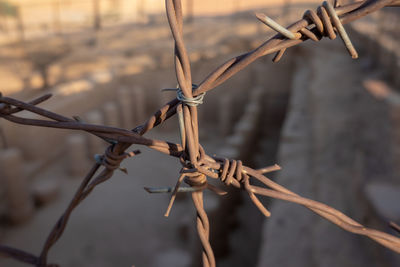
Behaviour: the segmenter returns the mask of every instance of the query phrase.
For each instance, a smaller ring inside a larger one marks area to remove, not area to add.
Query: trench
[[[383,201],[384,196],[372,196],[366,193],[369,186],[377,183],[394,187],[399,183],[396,165],[395,120],[390,119],[392,107],[366,90],[363,82],[369,78],[385,80],[385,70],[380,65],[374,64],[363,49],[359,49],[361,58],[356,61],[349,58],[340,43],[340,41],[318,44],[306,44],[301,47],[292,49],[283,62],[274,65],[266,59],[261,60],[256,68],[264,70],[264,75],[258,71],[256,77],[263,77],[263,81],[254,79],[266,88],[266,96],[262,100],[262,115],[258,123],[258,131],[251,146],[251,153],[242,155],[244,163],[251,167],[260,168],[277,163],[283,166],[282,171],[266,175],[280,184],[299,194],[332,206],[364,225],[391,233],[385,216],[396,218],[398,211],[391,210],[391,215],[382,216],[374,201]],[[398,255],[361,236],[354,236],[297,205],[266,198],[259,199],[271,212],[271,217],[266,219],[249,199],[246,193],[230,190],[230,197],[222,200],[220,208],[210,219],[215,221],[211,234],[211,240],[217,260],[217,266],[323,266],[397,266],[400,259]],[[389,203],[387,207],[395,206]]]
[[[264,88],[264,94],[261,100],[261,115],[258,119],[253,137],[248,149],[240,153],[240,158],[245,165],[255,168],[261,168],[277,163],[277,157],[283,124],[286,116],[294,72],[296,68],[294,63],[298,54],[297,49],[292,49],[281,62],[274,64],[270,58],[263,58],[256,62],[253,71],[255,73],[252,79],[255,87],[260,86]],[[248,197],[247,192],[228,189],[228,197],[222,197],[221,204],[217,211],[210,215],[211,227],[210,239],[216,256],[217,266],[256,266],[261,242],[262,225],[265,219]],[[270,200],[264,199],[262,203],[268,207]],[[275,172],[268,176],[274,178]],[[192,266],[202,266],[197,263]]]

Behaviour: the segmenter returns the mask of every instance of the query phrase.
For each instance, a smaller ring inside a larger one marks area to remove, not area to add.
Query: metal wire
[[[287,39],[278,34],[254,50],[229,60],[212,72],[196,87],[192,87],[192,79],[189,59],[183,39],[183,21],[181,0],[166,0],[167,15],[175,45],[175,71],[180,90],[180,96],[167,103],[144,123],[130,131],[125,129],[89,124],[66,117],[38,107],[37,105],[49,99],[52,95],[46,95],[27,103],[11,98],[0,96],[0,117],[14,123],[34,126],[75,130],[88,132],[112,143],[94,165],[83,180],[65,211],[62,214],[50,232],[39,256],[14,248],[0,245],[0,255],[33,265],[42,267],[59,265],[48,263],[47,257],[50,250],[63,234],[73,210],[91,193],[96,186],[111,178],[114,172],[125,158],[136,156],[141,151],[125,152],[132,144],[141,145],[178,158],[182,165],[179,178],[174,189],[146,189],[151,193],[172,192],[171,200],[166,213],[167,217],[172,207],[176,194],[183,191],[191,193],[193,202],[197,212],[197,230],[202,246],[203,266],[212,267],[216,265],[214,255],[209,241],[210,227],[208,218],[203,205],[203,191],[208,189],[220,195],[226,194],[226,192],[208,183],[208,179],[218,179],[226,186],[232,186],[246,191],[257,208],[267,217],[271,215],[259,200],[257,196],[264,196],[296,203],[304,206],[347,231],[367,237],[400,254],[400,238],[375,230],[363,226],[332,207],[300,196],[272,181],[262,174],[281,169],[276,165],[257,170],[244,166],[240,160],[218,158],[207,155],[199,142],[198,115],[197,106],[202,100],[204,93],[218,86],[258,58],[274,52],[279,52],[273,61],[278,61],[283,55],[286,49],[309,39],[317,41],[326,35],[332,39],[336,37],[335,30],[341,35],[351,55],[356,57],[341,25],[350,22],[387,6],[400,6],[400,1],[386,0],[362,1],[341,6],[336,3],[335,8],[325,3],[315,11],[307,11],[302,19],[289,26],[286,30],[301,38]],[[175,114],[178,113],[180,124],[181,144],[142,137],[143,135]],[[44,119],[29,119],[14,115],[23,110],[39,115]],[[259,180],[265,187],[253,186],[251,180]],[[183,181],[192,188],[179,188]]]

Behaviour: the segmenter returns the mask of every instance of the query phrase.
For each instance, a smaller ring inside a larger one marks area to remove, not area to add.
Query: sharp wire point
[[[268,26],[272,29],[289,39],[294,40],[298,39],[301,35],[299,32],[296,36],[296,34],[290,31],[278,23],[268,16],[264,14],[260,13],[256,13],[256,17],[262,22]]]

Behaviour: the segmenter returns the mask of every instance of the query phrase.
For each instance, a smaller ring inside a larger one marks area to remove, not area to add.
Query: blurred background
[[[400,8],[383,9],[346,27],[360,58],[352,61],[340,39],[305,43],[287,50],[281,61],[273,64],[271,55],[260,59],[206,95],[205,102],[199,109],[200,141],[208,153],[241,160],[250,167],[259,168],[278,163],[284,169],[268,176],[296,193],[331,205],[363,224],[396,235],[388,226],[389,221],[400,224],[400,45]],[[161,0],[0,0],[0,93],[25,101],[50,92],[54,96],[40,106],[67,116],[78,116],[87,122],[131,129],[142,123],[163,104],[175,97],[173,93],[160,90],[176,87],[173,59],[173,41]],[[128,168],[128,175],[118,171],[112,179],[101,185],[74,212],[63,236],[50,252],[50,261],[65,266],[201,266],[201,250],[195,230],[195,213],[190,196],[180,193],[169,218],[163,217],[170,195],[149,195],[142,187],[175,186],[180,166],[177,160],[142,147],[133,147],[142,149],[142,155],[124,161],[122,167]],[[219,266],[328,266],[400,266],[400,257],[366,238],[347,233],[300,206],[268,199],[261,200],[273,214],[266,220],[244,193],[230,189],[224,198],[206,191],[205,204],[211,222],[211,241]],[[17,125],[0,119],[0,244],[14,246],[38,255],[51,228],[68,204],[80,182],[94,161],[94,154],[102,154],[107,144],[85,133]],[[320,2],[305,0],[183,0],[184,37],[190,57],[194,83],[199,83],[212,71],[227,60],[255,48],[276,34],[255,18],[254,12],[263,12],[285,26],[299,20],[307,9],[316,9]],[[148,133],[150,137],[179,143],[178,123],[175,117]],[[5,258],[0,255],[0,266],[27,266]],[[21,117],[33,117],[28,112],[22,112]]]

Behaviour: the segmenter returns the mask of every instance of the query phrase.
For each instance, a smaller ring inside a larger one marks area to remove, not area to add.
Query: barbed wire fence
[[[152,115],[145,123],[136,127],[132,130],[85,123],[79,117],[69,118],[39,107],[39,104],[49,99],[51,95],[47,94],[29,102],[25,102],[0,95],[0,117],[17,124],[88,132],[106,141],[110,144],[103,155],[95,155],[96,162],[84,178],[68,206],[52,228],[39,255],[34,255],[16,248],[0,245],[0,255],[39,267],[59,266],[48,262],[48,253],[64,232],[72,212],[93,191],[96,186],[110,179],[116,170],[127,171],[119,167],[122,161],[140,154],[139,150],[127,152],[131,145],[142,145],[177,158],[182,165],[175,188],[145,188],[149,193],[162,193],[173,192],[165,216],[168,216],[178,192],[190,193],[197,212],[196,225],[202,248],[203,266],[212,267],[216,266],[214,255],[209,240],[210,224],[203,206],[203,191],[207,189],[223,196],[227,192],[209,183],[209,179],[220,180],[225,187],[232,186],[246,192],[254,204],[267,218],[271,214],[257,197],[262,196],[288,201],[302,205],[347,231],[367,237],[395,252],[400,253],[400,238],[383,232],[365,227],[334,208],[319,202],[302,197],[268,178],[264,174],[281,169],[277,165],[256,169],[244,166],[240,160],[216,157],[208,155],[201,145],[199,138],[198,117],[198,106],[203,103],[205,94],[218,86],[259,58],[275,52],[274,62],[280,61],[287,48],[297,45],[309,39],[317,42],[324,37],[335,39],[337,34],[341,37],[350,55],[354,58],[359,57],[342,25],[358,19],[387,6],[400,6],[400,0],[368,0],[342,5],[337,1],[333,4],[326,1],[314,11],[310,10],[306,11],[302,19],[285,28],[275,22],[265,15],[258,12],[257,18],[279,33],[251,51],[229,60],[212,72],[198,85],[193,84],[189,59],[183,39],[183,22],[181,0],[166,0],[166,10],[169,23],[175,43],[175,68],[178,85],[175,89],[177,97],[166,104]],[[174,116],[178,116],[181,143],[176,143],[144,137],[147,132]],[[42,120],[16,116],[22,110],[41,116]],[[392,221],[390,226],[399,232],[400,227]],[[252,185],[252,181],[261,182],[265,187]],[[189,185],[185,187],[181,186],[182,182]]]

